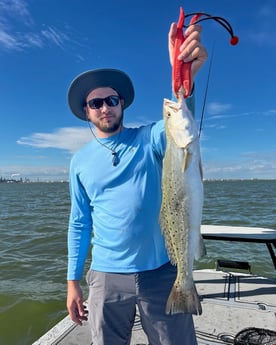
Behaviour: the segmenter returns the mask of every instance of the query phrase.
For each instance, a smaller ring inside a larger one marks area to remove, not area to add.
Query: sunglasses
[[[116,95],[112,95],[104,98],[95,98],[88,101],[87,103],[91,109],[100,109],[103,105],[103,103],[111,107],[114,107],[118,105],[119,103],[120,97]]]

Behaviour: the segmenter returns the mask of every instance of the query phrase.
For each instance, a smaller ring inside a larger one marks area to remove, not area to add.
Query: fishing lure
[[[225,19],[223,17],[215,16],[202,12],[196,13],[192,13],[185,15],[182,7],[180,7],[180,13],[178,21],[177,26],[176,36],[174,46],[174,54],[173,58],[172,69],[173,91],[176,97],[178,96],[178,93],[181,88],[185,89],[184,96],[186,98],[190,95],[192,86],[191,77],[191,68],[192,62],[185,62],[182,60],[178,60],[178,56],[180,53],[180,47],[187,37],[183,33],[183,28],[187,28],[189,25],[193,25],[206,20],[214,20],[224,27],[229,33],[231,37],[230,42],[231,45],[236,45],[239,41],[239,37],[235,36],[232,28],[229,22]],[[193,16],[188,26],[184,24],[185,18],[191,17],[189,16]]]

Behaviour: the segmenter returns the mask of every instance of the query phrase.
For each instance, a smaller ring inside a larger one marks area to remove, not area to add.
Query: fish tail
[[[166,306],[166,314],[189,313],[196,315],[201,315],[202,313],[202,309],[201,304],[195,285],[190,289],[186,290],[178,289],[176,285],[174,284],[170,293]]]

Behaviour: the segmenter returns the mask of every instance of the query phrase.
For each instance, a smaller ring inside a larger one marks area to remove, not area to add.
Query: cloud
[[[265,179],[275,179],[276,163],[276,152],[245,152],[237,156],[236,160],[234,160],[225,162],[220,160],[213,160],[203,161],[203,170],[205,179],[250,179],[254,178]]]
[[[232,105],[227,103],[226,104],[218,102],[211,102],[207,104],[207,109],[209,116],[205,118],[207,119],[205,120],[215,120],[228,118],[244,116],[245,115],[249,115],[249,113],[237,114],[230,114],[229,111],[232,107]],[[216,124],[205,126],[206,127],[220,129],[226,129],[225,125],[220,125]]]
[[[69,40],[68,36],[65,33],[54,27],[48,26],[50,27],[47,27],[43,30],[41,31],[41,35],[48,41],[52,43],[61,48],[64,48],[64,43]]]
[[[30,146],[38,148],[50,148],[59,149],[63,150],[68,151],[73,154],[75,152],[81,147],[93,139],[92,135],[89,128],[79,127],[66,127],[57,129],[51,133],[35,133],[30,135],[26,137],[21,137],[18,141],[17,139],[17,144]]]
[[[215,129],[220,130],[228,128],[225,126],[227,125],[217,123],[207,124],[207,122],[204,126],[204,129],[208,128],[211,129]],[[212,119],[214,119],[217,117],[212,117]]]
[[[88,127],[65,127],[56,129],[52,132],[48,133],[34,133],[28,136],[22,137],[15,142],[20,145],[25,145],[37,148],[43,149],[48,148],[59,149],[67,151],[73,154],[83,146],[90,141],[94,139],[93,135]],[[137,127],[143,124],[140,122],[126,123],[126,127]]]
[[[38,29],[36,24],[29,11],[26,1],[22,0],[0,0],[0,49],[11,51],[22,51],[32,47],[37,48],[42,48],[51,45],[64,49],[68,46],[68,49],[71,49],[73,40],[71,34],[52,25],[44,24],[42,28]],[[68,26],[65,27],[69,30]]]
[[[62,128],[59,128],[49,133],[34,133],[28,136],[22,137],[16,141],[18,145],[24,145],[40,149],[54,149],[66,151],[70,153],[70,155],[74,154],[80,148],[93,139],[93,136],[89,128],[83,127],[66,127]],[[20,177],[35,180],[39,177],[39,180],[50,180],[59,181],[68,179],[68,162],[62,166],[52,165],[42,164],[43,161],[48,162],[47,156],[39,155],[41,156],[29,156],[25,158],[25,161],[30,163],[30,165],[15,165],[7,166],[1,165],[0,170],[0,176],[8,178],[13,174],[20,174]],[[139,123],[129,123],[127,127],[136,127],[140,125]],[[31,161],[41,162],[33,166]],[[61,165],[63,164],[63,159],[61,159]]]
[[[259,46],[272,46],[272,47],[276,46],[276,33],[272,31],[268,30],[262,30],[264,31],[259,31],[252,33],[251,31],[248,35],[251,40]]]
[[[223,113],[228,110],[231,109],[232,105],[230,104],[225,104],[217,102],[211,102],[207,104],[208,113],[213,114],[218,114]]]
[[[65,166],[42,165],[40,166],[16,165],[11,165],[9,166],[1,166],[0,173],[0,177],[5,178],[13,178],[19,180],[21,177],[24,181],[26,177],[28,179],[34,181],[67,181],[69,174],[69,165]]]
[[[26,1],[22,0],[0,0],[0,9],[2,14],[0,18],[2,22],[7,23],[7,19],[10,18],[14,18],[18,21],[22,21],[25,25],[31,25],[33,22]]]
[[[231,118],[238,118],[250,116],[275,116],[276,114],[276,109],[272,109],[260,111],[241,112],[239,113],[230,113],[227,111],[233,107],[229,104],[225,104],[217,102],[210,102],[207,106],[208,111],[209,115],[206,119],[207,120],[215,120]],[[208,125],[209,128],[218,126],[214,124],[212,125]]]
[[[208,157],[211,149],[202,148],[204,179],[233,179],[254,178],[275,179],[276,163],[276,151],[256,151],[239,153],[234,159],[225,162],[224,158],[220,159],[204,159],[205,153]],[[89,129],[84,127],[66,127],[59,128],[49,133],[34,133],[26,137],[22,137],[16,142],[20,145],[25,145],[40,149],[57,149],[67,152],[71,155],[88,142],[94,139]],[[39,164],[35,166],[17,166],[5,167],[1,166],[1,170],[0,175],[7,176],[20,172],[22,177],[26,176],[30,178],[40,177],[40,179],[61,180],[66,180],[68,172],[68,160],[63,166],[47,165]],[[128,123],[126,127],[136,127],[142,124],[141,123]],[[46,156],[39,156],[35,161],[47,161]],[[30,162],[30,157],[25,160]]]
[[[34,32],[16,32],[16,33],[5,31],[7,30],[0,27],[0,47],[4,48],[5,50],[22,51],[28,48],[43,48],[48,45],[53,45],[63,49],[65,49],[66,43],[69,42],[69,37],[64,33],[58,29],[54,27],[46,27],[38,33]]]
[[[275,20],[276,10],[274,2],[268,3],[270,2],[260,2],[260,6],[253,21],[254,28],[249,27],[248,35],[249,39],[255,43],[259,46],[268,46],[275,47],[276,43]]]
[[[17,39],[12,35],[2,30],[0,26],[0,46],[1,46],[6,49],[11,50],[9,49],[16,50],[20,49],[20,44],[18,44]]]
[[[271,109],[265,112],[264,111],[264,115],[269,116],[276,116],[276,109]]]
[[[275,109],[271,109],[266,111],[258,112],[246,112],[234,113],[236,112],[229,113],[229,109],[230,111],[232,109],[232,105],[227,103],[227,104],[222,103],[218,102],[211,102],[207,104],[207,109],[209,116],[205,118],[207,119],[205,120],[214,120],[230,118],[236,118],[250,116],[257,115],[261,115],[272,116],[276,115],[276,111]],[[214,125],[210,125],[207,127],[217,127],[217,125],[213,124]]]

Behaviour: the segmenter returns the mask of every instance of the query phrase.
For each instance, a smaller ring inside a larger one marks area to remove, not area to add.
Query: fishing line
[[[199,132],[198,134],[199,138],[200,138],[202,130],[204,116],[206,105],[207,96],[208,92],[210,76],[212,67],[214,52],[214,45],[213,45],[211,53],[210,61],[209,66],[207,78],[206,86],[205,90],[203,103],[201,117],[200,121]]]
[[[230,44],[233,45],[237,45],[239,41],[239,40],[238,36],[234,35],[234,32],[232,27],[230,23],[224,18],[219,16],[215,16],[202,12],[194,12],[186,15],[185,14],[185,18],[187,18],[193,16],[193,17],[188,25],[183,25],[184,28],[188,28],[190,25],[194,25],[207,20],[214,20],[227,30],[231,37],[230,40]],[[201,117],[199,131],[199,137],[200,137],[202,130],[203,121],[205,110],[208,90],[211,71],[212,67],[214,51],[214,45],[212,49],[211,55],[208,73],[206,87],[204,97]]]

